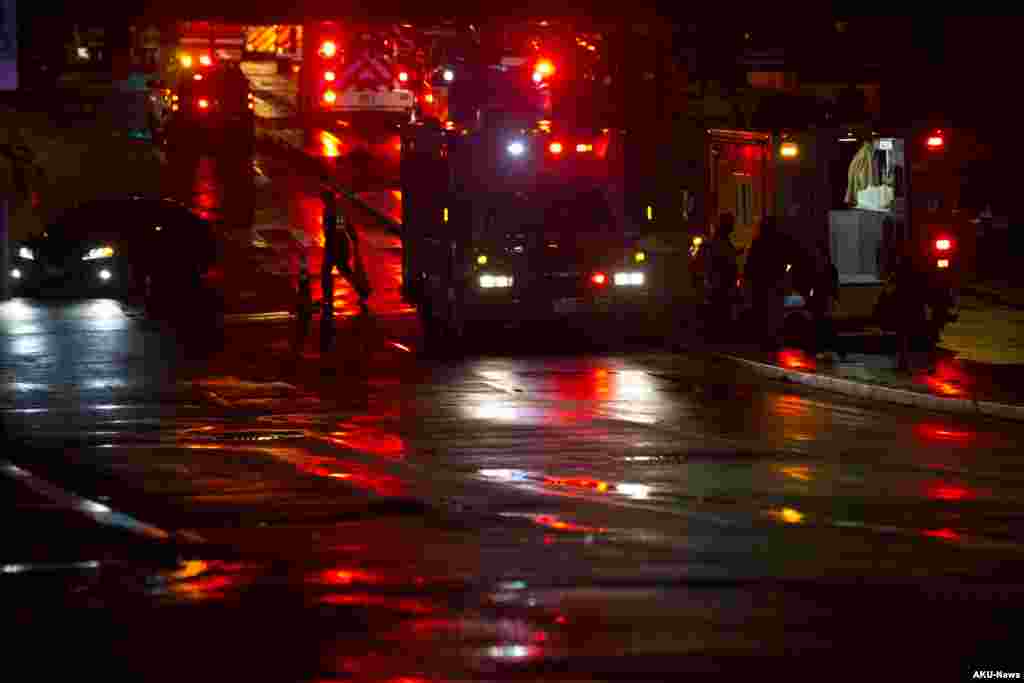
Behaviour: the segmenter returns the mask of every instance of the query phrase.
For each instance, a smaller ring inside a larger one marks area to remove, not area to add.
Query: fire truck
[[[215,61],[240,61],[244,51],[246,34],[244,26],[235,24],[225,24],[207,21],[184,21],[178,23],[177,58],[182,67],[187,69],[196,66],[209,66]]]
[[[310,26],[303,42],[303,64],[299,100],[300,111],[308,118],[368,116],[401,122],[408,121],[412,116],[416,99],[415,84],[420,78],[410,65],[401,63],[401,47],[405,39],[398,27],[359,26],[334,22],[320,22]]]
[[[247,59],[264,59],[276,61],[278,72],[282,74],[291,73],[298,69],[302,56],[302,37],[303,27],[299,25],[286,25],[277,24],[260,26],[246,26],[245,55]]]
[[[512,47],[479,64],[468,64],[449,86],[450,118],[442,124],[435,120],[422,120],[403,127],[401,169],[403,224],[403,294],[419,311],[428,346],[450,350],[457,349],[473,328],[529,321],[561,321],[589,324],[646,322],[663,301],[659,264],[640,246],[645,226],[626,215],[621,189],[625,137],[621,130],[583,125],[577,111],[551,95],[554,91],[568,98],[586,97],[586,82],[572,87],[571,59],[548,43],[527,40],[528,48],[505,39],[504,44]]]
[[[736,216],[735,245],[743,250],[750,245],[760,219],[771,214],[794,246],[793,263],[787,268],[788,314],[806,319],[808,298],[820,293],[822,280],[806,270],[834,267],[839,287],[838,300],[829,313],[838,327],[852,329],[876,327],[886,331],[911,330],[914,343],[927,349],[937,343],[944,325],[956,320],[959,285],[971,252],[967,216],[959,210],[960,173],[967,151],[957,147],[957,136],[948,123],[933,121],[888,128],[878,122],[839,127],[834,125],[801,130],[706,129],[704,138],[705,218],[711,225],[723,210]],[[705,234],[694,236],[694,263],[700,265]]]

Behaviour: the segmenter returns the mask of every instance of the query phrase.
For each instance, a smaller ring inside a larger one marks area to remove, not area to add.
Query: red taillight
[[[197,102],[197,107],[204,110],[209,108],[210,104],[209,100],[205,98],[200,98]]]
[[[403,71],[398,74],[398,80],[403,83],[408,82],[409,78],[409,74],[405,71]]]
[[[336,75],[334,71],[326,71],[323,76],[324,80],[328,82],[334,82],[336,79]]]
[[[194,80],[199,81],[203,80],[203,75],[198,73],[193,75]]]
[[[935,250],[945,252],[951,250],[953,246],[953,241],[949,238],[943,237],[935,240]]]
[[[558,142],[553,142],[549,144],[549,151],[553,154],[557,155],[563,153],[563,147],[562,143]]]
[[[598,286],[604,286],[607,282],[607,275],[602,272],[596,272],[592,274],[590,279],[592,283]]]
[[[204,54],[199,57],[199,61],[202,66],[212,66],[212,58],[208,55]]]
[[[944,138],[941,133],[935,133],[927,138],[926,144],[929,149],[936,150],[940,149],[944,147]]]
[[[337,53],[337,44],[333,41],[327,40],[322,42],[318,53],[323,57],[330,58],[334,57]]]

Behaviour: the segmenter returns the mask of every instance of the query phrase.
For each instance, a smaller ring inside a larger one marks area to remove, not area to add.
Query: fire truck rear
[[[640,246],[641,230],[624,216],[619,188],[623,138],[619,130],[578,126],[576,120],[552,118],[552,89],[559,75],[559,59],[539,51],[519,58],[503,58],[504,64],[478,65],[450,83],[451,123],[443,126],[434,121],[419,121],[402,130],[403,276],[405,296],[418,307],[428,342],[455,349],[470,329],[517,322],[567,320],[580,324],[618,323],[618,330],[646,321],[661,302],[657,262]]]
[[[415,104],[414,83],[418,80],[409,67],[400,64],[399,39],[392,28],[343,26],[333,22],[322,22],[313,26],[303,45],[305,66],[300,101],[301,110],[309,117],[371,115],[401,122],[410,120]]]

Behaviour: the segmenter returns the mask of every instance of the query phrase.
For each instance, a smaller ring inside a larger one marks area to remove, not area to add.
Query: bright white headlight
[[[496,288],[508,288],[513,286],[513,276],[501,275],[484,274],[479,277],[480,287],[485,289]]]
[[[642,286],[645,281],[645,276],[643,272],[617,272],[614,276],[614,282],[616,286]]]
[[[23,246],[19,248],[18,254],[19,258],[30,260],[35,260],[34,252],[28,247]]]
[[[521,156],[525,151],[526,147],[524,143],[520,141],[514,141],[507,146],[507,152],[512,156]]]
[[[82,257],[82,260],[91,260],[109,258],[113,257],[115,252],[113,248],[109,246],[100,247],[91,249]]]

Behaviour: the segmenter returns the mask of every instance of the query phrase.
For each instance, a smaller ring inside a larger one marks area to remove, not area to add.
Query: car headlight
[[[87,260],[104,259],[113,257],[115,252],[113,248],[109,246],[104,246],[91,249],[82,257],[83,261]]]
[[[29,260],[35,260],[35,256],[33,251],[29,247],[23,246],[18,249],[18,257],[22,259]]]
[[[642,286],[645,282],[645,274],[642,272],[617,272],[614,276],[614,284],[617,286]]]
[[[499,288],[509,288],[513,286],[514,278],[508,275],[502,275],[484,274],[479,277],[480,287],[484,289]]]

